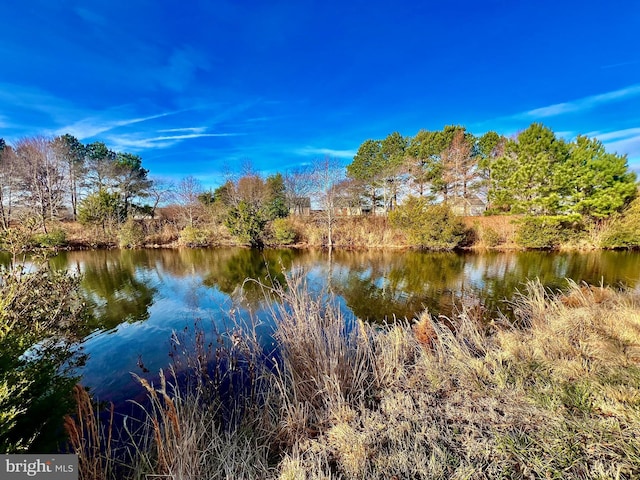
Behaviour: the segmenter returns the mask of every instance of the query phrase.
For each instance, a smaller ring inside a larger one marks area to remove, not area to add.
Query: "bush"
[[[142,225],[130,217],[125,223],[120,226],[118,233],[119,246],[122,248],[129,248],[141,246],[145,240],[144,230]]]
[[[205,246],[209,244],[207,232],[205,230],[192,226],[186,226],[180,233],[179,238],[180,244],[191,247]]]
[[[110,193],[102,189],[86,197],[80,204],[78,210],[78,221],[84,225],[101,225],[104,231],[107,224],[115,222],[120,219],[120,200],[118,195],[114,193]]]
[[[391,224],[403,230],[407,235],[410,242],[419,247],[434,250],[451,250],[462,245],[466,238],[467,233],[464,224],[451,210],[446,204],[435,205],[431,204],[425,199],[421,197],[409,197],[405,203],[390,213],[389,217]]]
[[[277,243],[283,245],[287,245],[291,244],[295,242],[298,236],[294,226],[287,218],[277,218],[271,223],[271,228],[273,236]]]
[[[229,228],[230,232],[242,242],[249,244],[253,247],[257,247],[262,245],[262,236],[263,230],[266,224],[266,220],[263,216],[262,212],[256,206],[244,201],[240,201],[237,207],[232,208],[228,213],[225,224]]]
[[[570,241],[575,240],[584,229],[580,215],[559,215],[557,216],[526,216],[519,221],[519,225],[516,235],[516,241],[520,246],[530,249],[553,249]]]
[[[483,243],[488,247],[495,247],[499,245],[505,241],[500,234],[492,227],[484,227],[481,232],[481,238]]]
[[[640,198],[633,201],[629,208],[624,212],[622,216],[614,221],[611,226],[605,234],[601,242],[603,248],[640,248]]]
[[[62,417],[71,407],[71,390],[77,379],[65,375],[77,363],[72,360],[72,339],[81,337],[77,331],[84,318],[82,301],[78,293],[79,279],[62,272],[53,271],[44,267],[29,274],[20,267],[0,270],[0,450],[4,453],[51,450],[55,445],[61,426]]]
[[[48,233],[44,234],[37,234],[33,236],[33,243],[37,246],[45,248],[52,248],[61,247],[66,245],[66,234],[64,230],[58,228],[53,230]]]

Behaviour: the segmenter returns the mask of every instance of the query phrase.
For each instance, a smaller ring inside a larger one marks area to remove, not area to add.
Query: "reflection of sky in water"
[[[260,254],[244,249],[221,249],[196,251],[74,252],[65,254],[58,259],[60,266],[79,266],[84,273],[86,293],[109,319],[92,334],[84,342],[83,351],[90,356],[81,371],[84,382],[100,400],[122,401],[141,391],[129,372],[154,378],[160,369],[170,365],[171,339],[173,331],[192,336],[196,321],[209,335],[207,341],[215,341],[215,331],[222,333],[233,330],[236,323],[248,321],[250,314],[261,323],[257,331],[267,342],[272,326],[261,291],[255,283],[245,284],[246,296],[239,295],[244,278],[257,275],[264,279],[267,274],[264,264],[283,266],[286,272],[294,268],[304,268],[307,284],[312,292],[323,292],[329,283],[339,305],[350,319],[354,314],[370,321],[417,316],[425,307],[433,314],[449,315],[456,302],[481,302],[491,311],[501,308],[516,289],[523,290],[527,278],[539,278],[546,285],[558,288],[566,284],[565,277],[597,284],[603,279],[606,284],[625,283],[635,287],[640,276],[640,254],[623,252],[597,252],[586,254],[553,254],[541,252],[495,254],[432,254],[416,252],[371,253],[339,252],[329,263],[327,254],[320,252],[266,251]],[[140,361],[149,372],[143,374]]]
[[[161,276],[149,270],[137,270],[135,278],[155,287],[153,302],[148,310],[148,320],[131,323],[122,323],[112,330],[95,333],[83,343],[84,353],[89,354],[89,359],[82,372],[84,385],[90,386],[98,399],[118,399],[118,393],[132,385],[130,372],[143,375],[139,362],[154,375],[162,368],[166,368],[170,362],[171,338],[173,331],[182,332],[186,326],[192,331],[195,320],[200,320],[204,328],[226,330],[233,324],[228,314],[233,305],[229,297],[215,288],[204,286],[201,277],[197,275],[185,278],[172,275],[165,271]]]

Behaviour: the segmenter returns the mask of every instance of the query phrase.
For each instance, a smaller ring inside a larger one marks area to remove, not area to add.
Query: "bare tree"
[[[50,140],[44,137],[34,137],[20,140],[16,147],[16,153],[18,158],[19,174],[22,195],[26,205],[40,221],[43,231],[47,233],[46,221],[56,219],[63,204],[64,186],[64,166],[55,153]]]
[[[17,157],[14,150],[11,146],[6,145],[3,140],[0,152],[0,224],[4,230],[8,229],[11,221],[12,211],[14,204],[14,199],[17,187]]]
[[[175,196],[176,186],[172,180],[159,177],[151,177],[152,182],[150,187],[148,190],[148,196],[153,203],[150,214],[151,218],[155,218],[156,210],[160,204],[171,200]]]
[[[472,144],[466,136],[464,130],[458,129],[454,135],[451,144],[442,152],[441,156],[443,169],[442,180],[443,180],[445,201],[451,199],[455,201],[462,200],[467,215],[467,201],[471,194],[471,187],[474,181],[478,178],[477,163],[476,158],[472,155],[473,149]]]
[[[283,177],[285,188],[285,194],[289,211],[295,214],[301,215],[308,204],[307,200],[313,191],[311,178],[312,176],[312,170],[307,168],[299,168],[288,172]]]
[[[333,246],[333,234],[339,198],[338,185],[344,178],[344,170],[337,161],[326,156],[325,158],[314,163],[310,178],[311,182],[311,190],[318,201],[321,208],[321,218],[327,230],[327,247],[331,250]]]
[[[72,218],[76,221],[82,177],[86,174],[85,161],[86,148],[77,138],[69,134],[65,134],[54,139],[52,146],[61,163],[65,165],[66,181],[71,207]]]
[[[347,215],[362,215],[362,199],[366,194],[365,190],[361,182],[350,179],[345,179],[335,185],[336,202],[336,207],[346,210]]]
[[[193,227],[201,209],[202,205],[198,198],[203,192],[203,186],[199,180],[192,176],[189,176],[182,179],[178,184],[173,194],[173,198],[187,224],[191,227]]]
[[[254,207],[260,206],[265,194],[265,184],[263,179],[257,173],[249,172],[251,173],[246,173],[237,181],[235,191],[238,201],[242,201]]]

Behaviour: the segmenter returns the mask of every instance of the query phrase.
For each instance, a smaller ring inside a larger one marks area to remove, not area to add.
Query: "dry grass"
[[[331,475],[346,478],[635,478],[640,472],[640,308],[633,294],[572,285],[565,296],[552,295],[537,284],[530,284],[526,293],[514,301],[521,327],[504,326],[504,318],[484,327],[471,311],[463,311],[453,320],[454,331],[424,315],[411,329],[406,325],[394,325],[378,331],[359,323],[356,339],[350,345],[361,352],[340,357],[349,375],[335,373],[327,362],[325,369],[307,368],[309,357],[321,359],[331,348],[319,351],[305,344],[306,356],[295,354],[287,359],[307,374],[318,387],[310,400],[296,397],[296,421],[305,427],[295,429],[296,442],[288,448],[288,455],[280,467],[283,478],[326,478]],[[301,341],[302,329],[288,329],[279,342],[287,344]],[[349,378],[360,391],[330,387],[341,383],[336,378]],[[305,317],[311,329],[316,315]],[[289,301],[302,300],[287,293]]]
[[[142,378],[138,379],[147,392],[151,402],[151,407],[146,409],[147,417],[153,437],[153,448],[140,453],[144,459],[143,463],[150,466],[148,473],[178,480],[232,478],[264,478],[269,472],[267,444],[240,428],[224,428],[219,421],[216,403],[203,403],[204,389],[199,388],[187,393],[176,387],[180,383],[174,373],[172,382],[168,382],[161,370],[159,389],[153,386]]]
[[[169,474],[179,478],[370,478],[483,479],[506,478],[630,479],[640,477],[640,306],[637,294],[571,284],[566,294],[551,294],[535,282],[513,300],[516,324],[498,318],[486,325],[473,309],[463,310],[453,319],[433,319],[426,313],[413,325],[403,322],[377,327],[344,318],[331,295],[311,296],[301,276],[295,276],[284,289],[268,289],[277,326],[274,334],[280,349],[275,368],[260,368],[258,356],[253,364],[261,381],[251,409],[241,403],[242,420],[225,429],[216,413],[222,399],[197,391],[186,394],[161,376],[159,388],[143,382],[153,405],[147,411],[154,447],[143,453],[151,472]]]
[[[66,416],[64,422],[64,426],[73,452],[79,455],[79,474],[81,479],[98,479],[111,477],[114,472],[115,460],[112,455],[113,416],[114,412],[113,404],[110,405],[109,414],[109,420],[104,426],[100,420],[99,413],[94,409],[94,405],[88,393],[81,386],[76,385],[73,392],[77,413],[76,417]]]
[[[316,297],[311,295],[302,278],[289,279],[287,290],[277,287],[275,291],[280,301],[273,304],[272,316],[278,319],[275,335],[282,360],[271,380],[280,394],[276,401],[278,430],[275,440],[286,448],[293,446],[300,438],[313,437],[330,424],[333,416],[342,416],[346,406],[356,403],[369,395],[372,387],[372,352],[368,345],[367,328],[360,322],[348,322],[332,298],[324,296]]]
[[[431,317],[428,312],[424,312],[413,326],[413,331],[417,341],[426,348],[430,349],[433,348],[437,339],[437,334]]]
[[[495,215],[493,216],[473,216],[463,217],[463,221],[466,227],[472,230],[474,239],[472,247],[480,249],[494,249],[507,250],[520,249],[515,240],[517,229],[517,219],[521,217],[514,215]]]
[[[334,247],[348,249],[373,248],[406,248],[409,244],[404,234],[398,229],[391,226],[385,216],[345,216],[336,218],[333,234]],[[327,228],[319,218],[310,217],[290,216],[290,220],[298,233],[300,244],[312,247],[321,247],[326,244]]]
[[[409,248],[413,245],[401,229],[393,227],[385,216],[364,215],[366,216],[340,216],[335,219],[333,234],[334,247],[345,249],[396,249]],[[470,233],[469,240],[464,246],[477,249],[518,250],[523,248],[515,241],[520,215],[463,216],[461,218]],[[101,226],[89,227],[83,226],[76,222],[64,222],[60,224],[66,233],[69,245],[81,248],[85,247],[108,246],[117,244],[118,226],[108,226],[104,232]],[[298,235],[297,247],[324,247],[327,242],[327,228],[321,216],[289,216],[288,220]],[[143,222],[145,238],[144,245],[152,247],[167,246],[179,246],[179,222],[161,217]],[[610,232],[613,220],[591,223],[587,222],[584,233],[559,247],[563,250],[593,250],[601,247],[603,238]],[[209,245],[238,245],[238,240],[231,235],[227,227],[220,222],[213,221],[202,224],[202,229],[206,231],[207,241]]]
[[[179,230],[173,222],[163,221],[147,221],[145,224],[145,244],[155,246],[157,246],[173,244],[178,241],[179,235]]]

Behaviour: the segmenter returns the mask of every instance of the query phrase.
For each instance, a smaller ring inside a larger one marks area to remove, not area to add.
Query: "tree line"
[[[447,126],[441,131],[420,130],[414,137],[404,137],[395,131],[382,140],[367,140],[361,144],[353,160],[345,169],[360,206],[367,210],[389,212],[397,206],[399,196],[427,197],[433,202],[460,204],[465,208],[471,198],[479,198],[486,203],[488,212],[536,215],[567,215],[576,214],[592,218],[603,218],[622,210],[637,194],[636,175],[628,169],[626,156],[607,152],[601,142],[581,135],[571,142],[560,138],[549,128],[539,123],[534,123],[511,139],[492,131],[476,137],[461,126]]]
[[[44,137],[32,137],[19,140],[15,145],[9,145],[0,138],[0,225],[6,230],[17,213],[27,211],[32,218],[37,218],[44,232],[47,233],[47,222],[66,217],[77,219],[105,222],[109,219],[124,219],[143,206],[135,202],[149,195],[153,183],[148,176],[148,170],[142,167],[142,157],[130,153],[113,151],[100,141],[85,145],[73,136],[66,134],[52,139]]]
[[[476,137],[463,126],[447,126],[439,131],[420,130],[413,138],[395,132],[380,140],[368,139],[361,144],[352,160],[345,168],[328,158],[315,161],[313,165],[264,177],[248,167],[237,177],[228,176],[218,189],[207,191],[195,177],[185,177],[176,184],[153,181],[138,155],[110,150],[102,141],[84,144],[69,134],[50,139],[42,137],[25,138],[10,146],[0,138],[0,226],[6,230],[18,212],[26,211],[37,220],[45,234],[50,220],[69,218],[105,229],[110,225],[118,225],[135,216],[146,215],[153,218],[160,203],[171,204],[178,227],[196,238],[190,243],[199,244],[197,228],[206,222],[224,225],[232,235],[244,243],[260,245],[267,226],[286,227],[278,219],[315,210],[314,218],[326,227],[326,244],[332,245],[333,226],[339,213],[385,215],[402,207],[408,212],[397,212],[394,218],[404,224],[416,216],[410,211],[423,210],[430,205],[456,206],[456,212],[466,214],[473,200],[481,201],[489,214],[523,214],[536,217],[557,216],[595,220],[608,217],[624,209],[637,195],[636,175],[628,169],[626,156],[607,152],[600,141],[582,135],[568,142],[540,123],[534,123],[511,139],[492,131]],[[275,237],[289,238],[292,234],[284,230]]]

